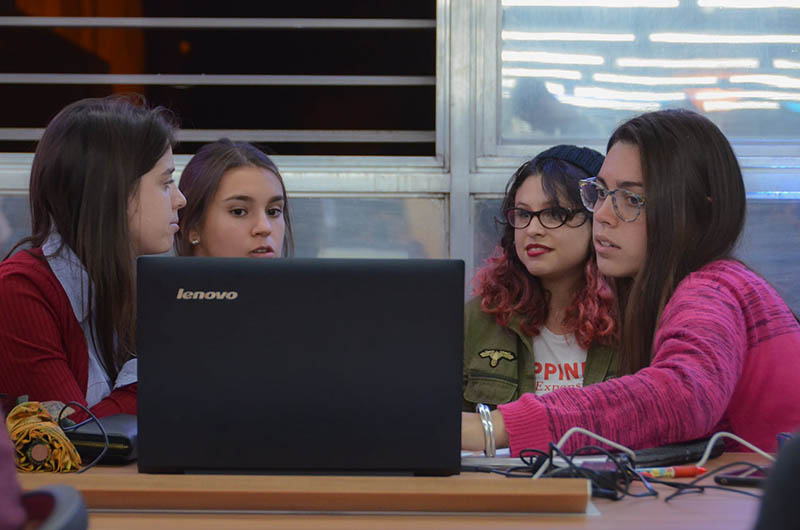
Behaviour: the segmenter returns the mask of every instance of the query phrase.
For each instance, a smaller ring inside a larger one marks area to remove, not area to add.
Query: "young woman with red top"
[[[498,447],[509,446],[513,455],[525,448],[544,449],[576,425],[633,448],[656,446],[706,437],[717,431],[729,431],[766,450],[775,451],[777,433],[800,428],[800,334],[800,324],[782,299],[765,280],[731,257],[744,223],[745,191],[739,164],[726,138],[710,120],[689,110],[669,110],[645,114],[620,125],[608,142],[608,153],[597,178],[581,182],[583,203],[594,212],[593,239],[600,271],[617,278],[617,291],[623,308],[619,366],[622,377],[582,388],[565,388],[540,397],[530,393],[490,414]],[[463,414],[462,447],[473,450],[485,448],[482,423],[476,414]],[[573,436],[565,449],[570,450],[591,443],[586,436]]]
[[[180,229],[175,238],[178,255],[196,256],[271,258],[292,255],[293,241],[288,199],[282,177],[277,167],[269,157],[251,144],[223,139],[201,147],[182,172],[179,186],[189,205],[179,213]]]
[[[149,109],[124,98],[85,99],[67,106],[50,122],[38,144],[33,161],[29,188],[32,234],[16,245],[29,244],[31,248],[20,250],[0,264],[0,393],[5,396],[6,409],[10,409],[18,396],[25,395],[34,401],[79,402],[99,417],[117,413],[136,413],[135,304],[135,256],[169,251],[178,225],[177,211],[186,204],[172,177],[175,128],[164,109]]]
[[[509,181],[501,208],[504,222],[499,248],[475,277],[475,298],[466,304],[463,387],[463,410],[474,411],[479,403],[492,407],[517,399],[526,392],[543,394],[562,387],[579,387],[612,378],[616,369],[616,301],[612,290],[597,268],[593,255],[591,213],[582,205],[578,182],[596,175],[605,157],[592,149],[570,145],[559,145],[546,150],[522,165]]]

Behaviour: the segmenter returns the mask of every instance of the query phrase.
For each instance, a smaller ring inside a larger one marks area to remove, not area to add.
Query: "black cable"
[[[765,471],[762,466],[748,462],[740,461],[724,465],[708,472],[688,483],[680,483],[684,487],[679,487],[677,491],[665,498],[665,503],[673,498],[688,493],[701,493],[706,489],[714,489],[734,492],[758,498],[762,496],[745,490],[724,486],[702,485],[698,485],[699,482],[708,478],[724,470],[740,466],[746,467],[763,472]],[[678,483],[666,484],[666,485],[676,487],[672,484],[678,484]]]
[[[625,495],[638,498],[645,497],[657,497],[658,493],[645,478],[640,475],[635,469],[634,464],[625,454],[618,454],[612,453],[604,448],[598,446],[591,445],[579,449],[573,453],[573,457],[584,451],[586,448],[606,455],[608,459],[614,462],[618,470],[620,478],[624,480],[625,485],[624,490]],[[632,493],[630,490],[631,483],[636,480],[640,481],[647,491],[640,493]]]
[[[532,469],[526,466],[517,466],[505,468],[496,468],[488,466],[473,465],[461,466],[461,471],[472,472],[478,472],[498,474],[510,478],[532,478],[533,474]]]
[[[535,474],[542,466],[550,457],[549,453],[536,449],[522,449],[519,454],[519,457],[525,465],[532,469]]]
[[[566,476],[576,476],[588,479],[592,485],[592,495],[607,498],[614,500],[619,500],[623,497],[625,493],[618,485],[613,475],[610,477],[597,471],[584,467],[576,465],[572,457],[567,455],[559,448],[554,444],[550,442],[550,450],[567,463],[568,467],[552,470],[546,475],[551,477]],[[578,452],[585,448],[578,448]]]
[[[59,427],[65,432],[69,432],[76,429],[81,427],[95,420],[92,416],[78,423],[74,423],[71,425],[62,425],[59,423]],[[71,421],[68,417],[63,419],[59,420],[59,422],[64,421]]]
[[[665,503],[678,496],[690,493],[702,493],[707,489],[711,489],[734,492],[757,498],[762,496],[737,488],[713,485],[701,485],[700,482],[724,470],[739,466],[745,466],[757,471],[765,472],[763,466],[743,461],[730,463],[705,473],[690,482],[677,482],[645,477],[635,469],[635,463],[626,458],[624,454],[615,454],[599,446],[591,445],[580,447],[568,456],[551,441],[549,453],[534,449],[522,449],[519,455],[525,466],[514,467],[501,470],[476,466],[474,470],[490,472],[513,478],[533,476],[549,458],[548,469],[540,476],[544,478],[577,477],[588,479],[591,483],[593,496],[619,500],[625,496],[636,497],[659,496],[651,484],[657,484],[677,489],[665,499]],[[572,459],[588,452],[604,454],[615,466],[617,470],[596,470],[576,464]],[[641,493],[632,493],[629,488],[634,481],[640,481],[648,491]],[[554,456],[558,456],[566,463],[566,467],[554,465]]]
[[[475,465],[461,466],[462,471],[475,472],[481,472],[498,474],[510,478],[532,478],[533,476],[549,457],[548,453],[540,450],[532,449],[523,449],[518,456],[524,465],[504,468],[498,468],[487,466]]]
[[[592,492],[593,496],[605,497],[614,500],[619,500],[625,496],[636,497],[643,497],[658,496],[658,492],[646,481],[642,480],[647,492],[633,493],[630,489],[631,484],[634,479],[640,479],[635,473],[625,457],[611,452],[601,447],[592,445],[582,447],[576,450],[572,455],[568,456],[555,445],[551,443],[551,451],[559,456],[563,461],[567,463],[567,467],[561,467],[555,466],[541,477],[565,477],[576,476],[589,479],[592,484]],[[609,462],[613,463],[615,469],[601,470],[593,469],[589,466],[578,465],[574,462],[574,458],[588,452],[604,454]]]
[[[532,468],[527,466],[517,466],[515,467],[507,468],[503,470],[497,469],[493,469],[492,472],[502,475],[508,478],[532,478],[536,471]]]
[[[58,415],[56,423],[60,426],[64,412],[71,405],[75,405],[81,409],[91,417],[76,425],[69,428],[71,430],[92,420],[96,423],[104,438],[104,447],[100,453],[91,463],[80,469],[77,473],[82,473],[94,466],[97,463],[104,457],[109,448],[110,443],[106,432],[102,424],[96,416],[85,406],[79,403],[72,401],[64,404]]]

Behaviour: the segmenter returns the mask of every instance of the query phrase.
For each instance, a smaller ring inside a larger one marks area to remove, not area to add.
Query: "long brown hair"
[[[608,149],[618,142],[638,146],[644,183],[647,247],[644,264],[633,279],[618,280],[617,285],[624,311],[620,355],[620,374],[632,373],[650,364],[654,337],[661,313],[680,281],[692,272],[715,260],[730,258],[744,225],[746,201],[743,179],[737,159],[728,141],[719,129],[706,117],[688,110],[673,109],[644,114],[628,121],[617,128],[608,142]]]
[[[288,257],[293,254],[294,245],[288,198],[283,178],[275,163],[264,153],[253,145],[243,142],[233,142],[226,137],[201,147],[183,170],[178,187],[186,197],[187,205],[178,212],[180,229],[175,236],[176,254],[188,256],[192,256],[192,246],[190,240],[190,231],[202,225],[208,207],[214,196],[225,173],[230,170],[245,166],[259,167],[273,173],[277,178],[280,184],[284,200],[283,214],[286,228],[281,256]]]
[[[89,275],[88,300],[83,301],[93,319],[92,338],[110,377],[114,380],[120,368],[135,353],[135,290],[134,257],[130,239],[127,213],[129,200],[137,190],[141,176],[148,172],[175,142],[175,126],[171,115],[164,108],[148,109],[142,98],[113,97],[81,100],[64,107],[50,122],[37,146],[33,160],[29,188],[32,234],[16,244],[11,251],[24,244],[40,248],[54,230],[60,234],[62,243],[76,254]]]

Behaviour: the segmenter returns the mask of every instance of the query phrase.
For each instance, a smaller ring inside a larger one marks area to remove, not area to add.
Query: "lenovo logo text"
[[[182,300],[233,300],[239,297],[239,293],[235,291],[190,291],[179,288],[176,298]]]

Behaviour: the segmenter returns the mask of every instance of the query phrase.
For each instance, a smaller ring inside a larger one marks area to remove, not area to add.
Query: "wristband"
[[[476,405],[476,411],[481,418],[485,442],[484,453],[486,457],[494,457],[496,454],[496,450],[495,437],[493,429],[493,424],[489,407],[484,404],[480,403]]]

